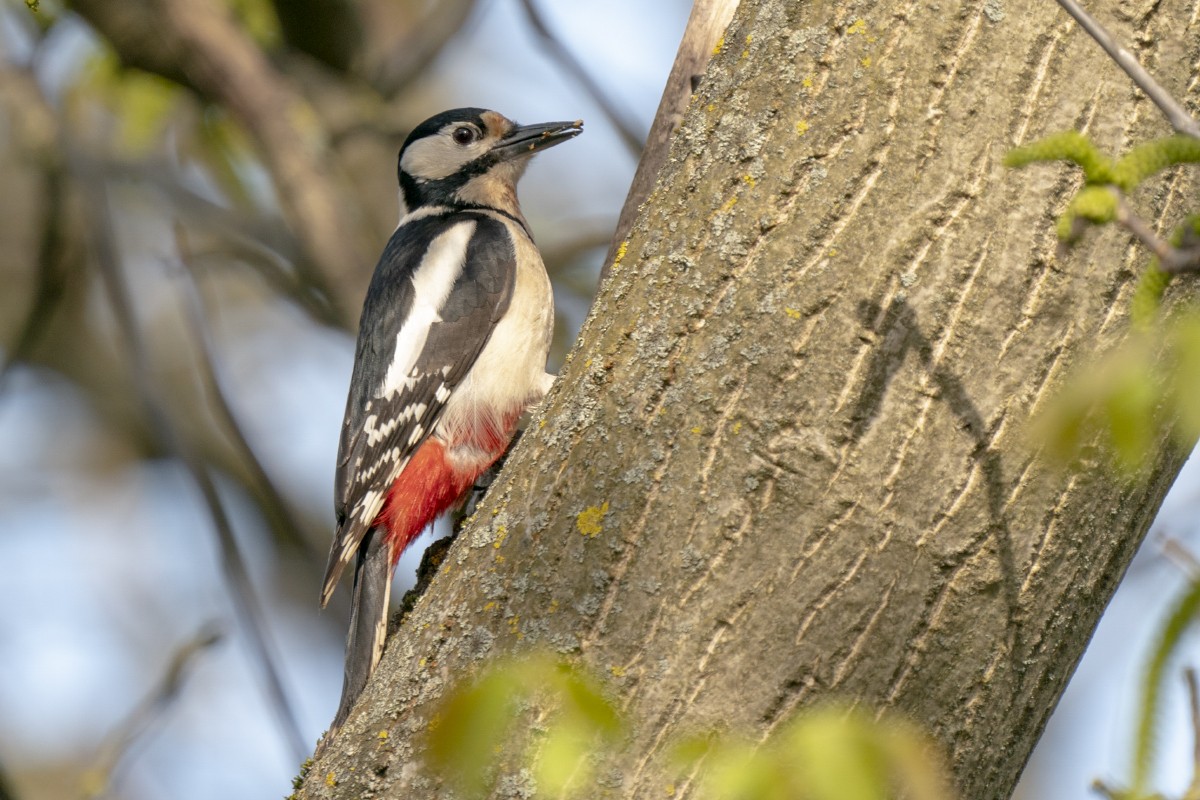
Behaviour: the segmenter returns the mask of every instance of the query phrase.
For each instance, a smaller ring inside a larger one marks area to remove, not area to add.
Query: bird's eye
[[[455,142],[460,145],[468,145],[475,141],[477,137],[476,131],[472,127],[463,126],[455,129],[452,133],[452,137]]]

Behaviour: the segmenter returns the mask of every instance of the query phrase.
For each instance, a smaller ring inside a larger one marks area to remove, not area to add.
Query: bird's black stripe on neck
[[[398,168],[398,178],[407,205],[410,210],[426,205],[456,205],[455,194],[472,179],[484,174],[497,163],[497,158],[489,152],[464,166],[452,174],[437,180],[418,181],[415,177]]]
[[[458,201],[450,206],[456,210],[471,211],[489,211],[497,213],[511,220],[519,225],[525,233],[528,238],[533,241],[532,233],[522,219],[503,209],[482,204],[465,203]]]

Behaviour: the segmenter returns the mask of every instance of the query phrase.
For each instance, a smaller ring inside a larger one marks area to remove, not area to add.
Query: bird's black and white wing
[[[505,226],[484,213],[462,213],[426,216],[405,223],[394,233],[377,266],[364,306],[351,385],[339,448],[335,486],[338,529],[333,541],[322,592],[322,605],[327,603],[345,566],[353,560],[365,535],[381,510],[392,483],[435,426],[453,389],[464,379],[509,304],[515,283],[516,252]]]

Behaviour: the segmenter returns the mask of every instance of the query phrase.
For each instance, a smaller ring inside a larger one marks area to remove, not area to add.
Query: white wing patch
[[[372,414],[364,420],[363,433],[367,438],[368,444],[373,447],[388,436],[399,427],[414,419],[420,419],[425,413],[428,407],[425,403],[409,404],[398,416],[387,421],[380,425],[376,414]]]
[[[389,398],[413,385],[413,368],[424,347],[431,326],[440,320],[439,312],[463,269],[468,244],[475,231],[477,222],[467,221],[455,225],[434,238],[411,279],[414,289],[414,300],[408,316],[397,335],[393,359],[376,397]]]

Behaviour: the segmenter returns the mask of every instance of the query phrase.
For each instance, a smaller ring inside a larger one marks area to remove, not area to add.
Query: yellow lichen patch
[[[490,601],[484,606],[483,611],[490,611],[494,609],[497,605],[496,601]]]
[[[599,535],[603,530],[603,521],[609,509],[609,502],[605,501],[599,506],[588,507],[577,515],[576,524],[581,534],[591,537]]]
[[[325,782],[326,786],[332,788],[337,786],[337,780],[334,772],[330,771],[325,777]]]
[[[710,113],[716,110],[716,106],[714,103],[710,103],[706,105],[705,110]]]
[[[742,421],[736,421],[732,428],[732,433],[735,435],[739,433],[742,427]]]
[[[724,46],[724,37],[722,36],[718,41],[714,47],[712,53],[713,57],[714,56],[718,55],[722,50]]]
[[[861,66],[865,68],[869,68],[872,64],[872,59],[868,56],[861,59],[860,62]]]
[[[857,34],[862,35],[866,35],[866,25],[865,20],[859,18],[847,28],[847,34],[853,35]]]
[[[747,174],[742,177],[743,182],[745,182],[748,186],[752,188],[756,186],[756,179],[752,176]]]
[[[795,126],[798,135],[804,135],[809,129],[809,125],[806,121],[802,120],[797,122]]]
[[[499,549],[503,544],[507,536],[507,531],[506,526],[500,525],[497,530],[496,539],[493,544],[494,549]]]
[[[814,84],[813,79],[810,75],[809,77],[805,77],[802,81],[802,87],[806,89],[811,89]]]
[[[559,603],[557,599],[552,599],[547,610],[551,613],[553,613],[557,611],[559,607]]]
[[[610,673],[615,677],[622,677],[627,673],[624,667],[618,665],[614,665],[609,668]]]
[[[388,731],[384,730],[378,731],[377,737],[380,742],[386,742],[389,736]]]
[[[785,306],[784,311],[787,316],[792,319],[800,319],[802,315],[800,311],[794,308]]]
[[[617,269],[625,257],[629,243],[628,240],[624,240],[620,244],[617,249],[612,266],[613,271]]]
[[[695,426],[690,429],[692,434],[696,435],[700,435],[702,432],[702,428],[699,426]]]
[[[726,212],[730,210],[735,206],[738,201],[738,199],[736,195],[729,198],[721,207],[721,211]]]

